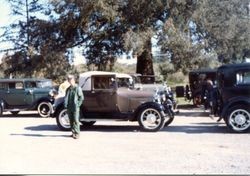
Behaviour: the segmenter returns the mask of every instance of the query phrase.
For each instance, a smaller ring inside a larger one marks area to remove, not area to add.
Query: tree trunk
[[[153,66],[152,48],[151,39],[149,39],[146,43],[144,47],[144,51],[137,57],[137,64],[136,73],[138,73],[142,75],[142,80],[141,78],[142,83],[154,83],[155,81]]]

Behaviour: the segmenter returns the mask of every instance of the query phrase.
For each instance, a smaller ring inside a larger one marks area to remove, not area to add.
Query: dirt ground
[[[98,122],[93,127],[81,129],[81,137],[78,141],[69,137],[70,132],[59,131],[54,118],[40,118],[33,112],[23,112],[19,115],[15,117],[9,114],[0,117],[0,174],[109,174],[250,174],[250,137],[249,133],[241,134],[230,133],[223,121],[217,123],[215,119],[208,118],[204,110],[197,108],[192,109],[188,107],[184,109],[180,109],[180,112],[169,126],[158,132],[154,133],[140,132],[137,122],[113,122],[109,121]]]

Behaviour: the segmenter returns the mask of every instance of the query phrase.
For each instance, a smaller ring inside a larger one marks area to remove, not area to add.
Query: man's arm
[[[78,106],[80,107],[82,103],[83,99],[84,101],[84,96],[81,88],[79,86],[77,90],[78,100]]]

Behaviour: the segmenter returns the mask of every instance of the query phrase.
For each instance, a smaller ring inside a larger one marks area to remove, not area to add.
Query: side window
[[[114,78],[107,76],[94,76],[92,80],[93,80],[93,88],[96,89],[112,89],[113,87],[113,82]]]
[[[23,89],[24,87],[22,82],[15,82],[17,83],[12,82],[14,83],[9,83],[9,89]]]
[[[1,83],[0,84],[0,90],[4,90],[8,88],[7,84],[3,82]]]
[[[242,85],[246,84],[250,84],[250,71],[245,71],[241,72],[238,72],[236,75],[236,81],[237,85],[241,84],[240,85],[244,84]]]
[[[32,81],[29,81],[25,83],[27,89],[28,88],[35,88],[36,86],[36,82]]]

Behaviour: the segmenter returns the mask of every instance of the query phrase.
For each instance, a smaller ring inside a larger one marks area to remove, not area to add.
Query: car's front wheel
[[[161,115],[160,111],[153,107],[147,107],[143,109],[142,109],[139,114],[138,118],[138,122],[143,131],[155,132],[161,130],[164,125],[164,120],[165,120],[163,116]]]
[[[38,112],[41,117],[49,117],[51,115],[52,111],[53,107],[52,109],[52,104],[50,102],[44,101],[39,103],[37,108]]]
[[[67,109],[63,108],[61,108],[58,113],[57,112],[56,119],[57,125],[61,130],[66,131],[70,130],[70,123],[67,111]]]
[[[242,133],[247,132],[250,128],[250,108],[248,106],[242,105],[236,105],[229,109],[229,110],[226,117],[226,123],[229,128],[234,132]]]

